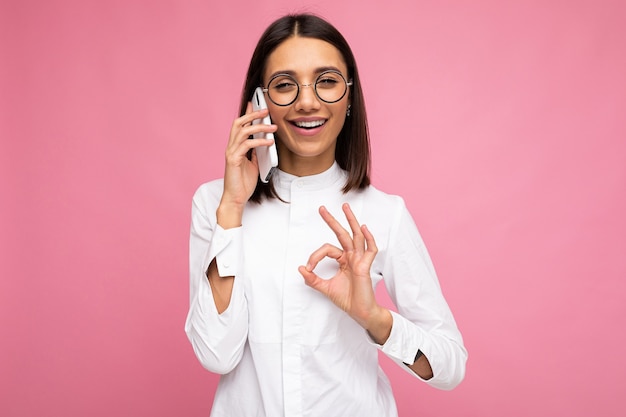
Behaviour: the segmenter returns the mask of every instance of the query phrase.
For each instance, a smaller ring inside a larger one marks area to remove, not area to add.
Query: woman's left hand
[[[342,207],[351,229],[352,235],[346,230],[341,225],[323,206],[319,208],[320,215],[337,236],[341,248],[327,243],[311,254],[306,266],[300,266],[299,271],[304,278],[306,284],[322,293],[343,310],[369,332],[371,337],[379,344],[383,344],[389,336],[392,324],[392,317],[389,311],[377,303],[370,275],[371,267],[378,250],[373,236],[366,225],[360,225],[347,202]],[[335,276],[329,279],[320,278],[314,271],[317,264],[325,257],[333,258],[338,262],[339,268]]]

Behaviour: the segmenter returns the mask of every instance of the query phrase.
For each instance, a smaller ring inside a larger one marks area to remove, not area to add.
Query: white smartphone
[[[262,182],[267,183],[278,164],[278,157],[275,143],[271,144],[273,145],[256,147],[255,149],[257,157],[259,169],[259,177]],[[263,91],[261,87],[257,87],[252,98],[252,106],[254,111],[268,108],[265,100]],[[256,124],[262,123],[269,125],[272,123],[268,113],[268,115],[261,119],[256,119],[251,123]],[[253,135],[254,138],[261,138],[274,139],[273,133],[267,133],[261,132]]]

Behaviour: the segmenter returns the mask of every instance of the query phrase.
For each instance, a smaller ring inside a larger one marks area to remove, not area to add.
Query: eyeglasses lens
[[[339,101],[346,94],[347,88],[347,84],[345,79],[339,72],[333,71],[328,71],[319,75],[314,84],[314,88],[318,98],[327,103],[333,103]],[[297,98],[299,94],[300,88],[312,87],[309,85],[299,85],[297,81],[289,75],[285,74],[281,74],[271,79],[268,88],[268,93],[269,97],[275,104],[285,106],[294,102]]]

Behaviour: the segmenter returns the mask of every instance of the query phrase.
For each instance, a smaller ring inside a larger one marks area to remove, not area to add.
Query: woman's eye
[[[293,90],[293,89],[298,88],[297,87],[296,83],[292,80],[288,79],[279,79],[272,81],[271,86],[274,90],[281,92]]]
[[[336,77],[323,77],[317,81],[317,86],[323,88],[331,88],[337,85],[339,81]]]

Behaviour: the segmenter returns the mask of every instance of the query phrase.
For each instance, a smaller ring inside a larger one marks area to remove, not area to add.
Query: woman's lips
[[[297,126],[303,128],[313,128],[318,127],[324,124],[326,120],[314,120],[312,121],[298,121],[292,122]]]
[[[318,134],[323,128],[327,120],[325,119],[311,119],[307,120],[295,120],[290,122],[291,125],[294,131],[301,135],[306,136],[310,136]]]

